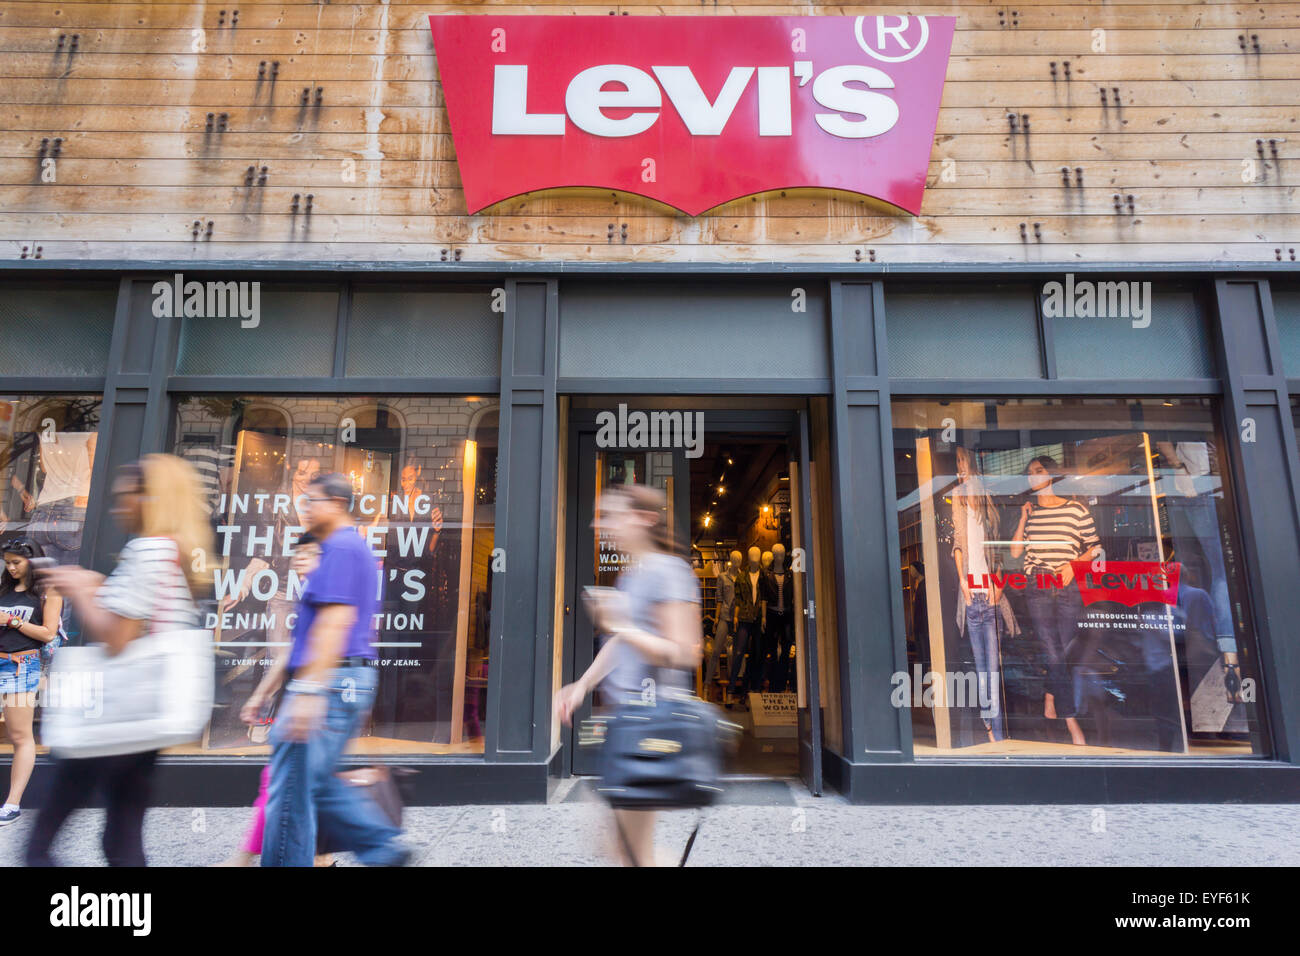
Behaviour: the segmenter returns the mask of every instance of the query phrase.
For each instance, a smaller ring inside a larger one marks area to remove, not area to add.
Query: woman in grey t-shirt
[[[702,645],[698,584],[688,564],[675,554],[667,521],[667,502],[661,491],[643,486],[630,486],[603,494],[598,512],[600,529],[613,537],[620,551],[629,554],[631,566],[621,574],[617,589],[599,589],[590,600],[592,617],[598,631],[609,636],[586,672],[574,683],[561,688],[555,699],[556,716],[565,724],[597,684],[616,701],[628,696],[639,697],[661,682],[680,687],[690,686],[690,674],[700,663]],[[617,823],[626,840],[625,856],[629,849],[636,859],[625,862],[654,865],[654,812],[615,809]]]

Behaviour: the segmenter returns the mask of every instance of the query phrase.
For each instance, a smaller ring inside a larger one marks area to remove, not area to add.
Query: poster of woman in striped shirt
[[[1071,561],[1092,559],[1099,552],[1100,542],[1091,512],[1083,502],[1058,495],[1053,488],[1061,472],[1059,463],[1048,455],[1033,457],[1026,469],[1031,498],[1023,505],[1011,548],[1012,558],[1024,557],[1024,572],[1028,578],[1026,597],[1032,628],[1047,663],[1047,676],[1043,715],[1049,719],[1064,718],[1073,743],[1082,746],[1087,742],[1076,716],[1080,709],[1066,651],[1076,636],[1083,608],[1078,588],[1071,587],[1074,575]],[[1040,573],[1060,578],[1061,586],[1040,586]]]

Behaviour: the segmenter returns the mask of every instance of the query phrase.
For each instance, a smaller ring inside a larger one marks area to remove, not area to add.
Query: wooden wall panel
[[[789,261],[800,262],[1289,261],[1300,240],[1300,2],[1203,2],[1083,3],[965,0],[906,7],[906,12],[958,17],[922,215],[915,218],[869,198],[816,190],[786,190],[735,200],[693,220],[651,200],[594,189],[557,190],[508,199],[475,216],[467,215],[426,19],[429,13],[669,16],[891,12],[889,7],[784,5],[738,0],[719,6],[634,0],[609,6],[562,3],[325,3],[252,0],[183,3],[0,1],[0,257],[85,258],[449,261]],[[59,139],[56,182],[42,182],[40,155]],[[1030,134],[1009,128],[1012,114],[1030,116]],[[278,63],[275,82],[257,72]]]

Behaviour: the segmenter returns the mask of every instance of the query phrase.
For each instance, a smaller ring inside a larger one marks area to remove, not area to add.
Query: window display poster
[[[1224,546],[1223,493],[1208,422],[1176,421],[1171,428],[965,429],[943,442],[940,429],[913,432],[901,450],[899,489],[916,488],[900,509],[912,675],[907,675],[917,722],[941,751],[974,746],[1019,753],[1089,751],[1187,753],[1195,745],[1242,742],[1250,728],[1243,698]],[[1201,473],[1191,482],[1181,460],[1200,461]],[[911,684],[933,687],[928,698]]]
[[[303,428],[291,438],[284,427],[264,427],[268,416],[261,416],[258,427],[239,428],[233,432],[233,460],[222,476],[213,511],[217,566],[214,570],[215,602],[203,623],[215,632],[219,662],[217,705],[204,742],[205,749],[242,748],[265,742],[265,724],[250,728],[239,719],[239,710],[278,654],[287,653],[305,580],[291,567],[291,555],[306,527],[297,507],[315,476],[337,470],[352,482],[354,532],[364,537],[374,556],[375,617],[378,688],[369,723],[362,731],[363,746],[385,748],[384,740],[434,745],[432,752],[472,752],[482,747],[482,693],[486,685],[487,631],[494,495],[495,427],[491,429],[485,473],[480,471],[479,442],[446,432],[357,428],[355,440],[343,441],[329,430]]]
[[[45,556],[65,565],[79,560],[97,441],[102,401],[98,396],[0,396],[0,532],[7,536],[22,535],[32,540]]]

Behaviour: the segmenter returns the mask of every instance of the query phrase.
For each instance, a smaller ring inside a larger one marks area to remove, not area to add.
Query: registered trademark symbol
[[[888,25],[885,16],[875,17],[875,30],[876,48],[869,44],[864,36],[863,24],[867,17],[859,15],[855,20],[855,36],[860,47],[870,56],[883,62],[896,63],[907,61],[918,55],[927,46],[929,30],[926,16],[917,16],[916,20],[920,22],[920,36],[913,48],[903,36],[911,19],[910,15],[898,15],[898,24]],[[901,55],[893,56],[886,54],[887,42],[886,38],[891,36],[900,47],[907,52]]]

